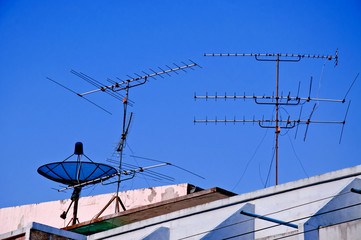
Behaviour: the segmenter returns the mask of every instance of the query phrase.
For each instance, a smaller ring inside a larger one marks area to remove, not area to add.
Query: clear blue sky
[[[88,97],[113,113],[109,115],[46,79],[50,77],[79,92],[84,92],[95,88],[68,72],[72,69],[83,72],[101,81],[116,77],[125,78],[126,74],[138,73],[191,59],[204,67],[151,82],[130,91],[130,98],[136,103],[129,109],[136,115],[130,130],[124,162],[146,166],[154,163],[138,159],[138,163],[128,155],[136,155],[174,163],[205,177],[205,181],[175,168],[167,167],[158,170],[176,178],[175,183],[188,182],[203,188],[219,187],[241,193],[263,188],[272,158],[274,142],[274,129],[265,130],[251,124],[193,125],[193,119],[234,117],[259,118],[272,116],[273,107],[260,106],[251,101],[193,101],[194,92],[200,94],[229,93],[271,95],[275,88],[276,64],[259,62],[250,57],[203,57],[203,53],[221,52],[321,54],[330,55],[339,49],[339,64],[336,68],[333,61],[305,59],[298,63],[280,63],[280,91],[296,94],[299,80],[301,84],[300,95],[307,96],[310,76],[313,76],[313,97],[342,99],[361,66],[361,1],[349,1],[109,1],[23,1],[1,0],[0,5],[0,112],[0,156],[2,173],[0,177],[1,190],[0,207],[5,207],[68,198],[72,192],[60,193],[52,189],[60,185],[39,175],[36,168],[46,163],[63,160],[72,153],[75,142],[82,141],[87,155],[95,161],[107,163],[120,136],[122,117],[122,104],[101,92]],[[358,79],[348,96],[352,101],[341,145],[338,144],[341,126],[329,125],[310,125],[307,140],[303,142],[304,126],[300,126],[297,139],[294,139],[295,130],[281,132],[279,147],[279,182],[283,183],[360,164],[361,147],[360,140],[361,79]],[[346,104],[320,103],[313,117],[314,120],[343,120]],[[122,190],[168,184],[138,177],[121,185]],[[82,196],[115,191],[115,185],[105,187],[99,186],[83,190]],[[299,107],[286,108],[293,118],[298,118]],[[313,104],[306,104],[303,109],[305,118],[310,112]],[[269,186],[274,184],[274,164],[271,169]],[[286,119],[287,113],[282,109],[281,116]]]

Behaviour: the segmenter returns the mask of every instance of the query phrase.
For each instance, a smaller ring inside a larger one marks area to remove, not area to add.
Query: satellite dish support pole
[[[67,226],[71,223],[73,225],[77,224],[77,221],[79,224],[79,220],[77,217],[78,207],[78,203],[81,190],[82,187],[74,187],[74,189],[71,198],[71,202],[66,212],[65,210],[64,212],[59,216],[65,220],[66,218],[66,216],[72,205],[74,202],[73,212],[73,216],[69,222]]]
[[[78,217],[77,219],[78,205],[79,197],[81,189],[81,187],[75,187],[72,195],[71,199],[74,203],[73,213],[72,224],[73,225],[74,225],[78,222],[77,221],[79,222]]]

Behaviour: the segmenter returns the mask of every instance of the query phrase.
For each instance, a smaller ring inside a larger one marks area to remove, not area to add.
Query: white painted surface
[[[357,240],[361,239],[361,220],[355,220],[357,221],[353,221],[336,225],[332,226],[324,227],[320,228],[319,232],[319,236],[320,240]]]
[[[123,226],[89,236],[88,240],[103,239],[143,239],[161,227],[169,229],[170,239],[200,239],[230,217],[233,214],[238,213],[241,207],[248,203],[254,205],[256,214],[263,215],[283,221],[299,225],[299,229],[283,226],[269,227],[277,224],[255,218],[255,234],[254,239],[273,239],[290,234],[294,236],[284,239],[303,240],[303,224],[313,215],[326,205],[332,198],[346,187],[352,181],[361,177],[361,165],[355,167],[341,170],[268,188],[196,206]],[[142,204],[148,204],[152,201],[165,200],[161,197],[181,196],[182,188],[186,194],[187,184],[171,188],[167,187],[135,191],[122,196],[126,203],[135,206]],[[45,203],[43,210],[36,209],[36,204],[22,209],[21,214],[16,212],[16,207],[12,209],[18,220],[12,224],[24,224],[27,220],[23,216],[42,217],[41,221],[35,221],[49,225],[54,219],[59,220],[58,215],[68,206],[59,202],[57,204]],[[361,221],[356,221],[320,228],[319,234],[320,240],[329,239],[360,239],[361,233]],[[95,200],[90,197],[85,201],[84,199],[80,209],[86,212],[81,212],[79,216],[84,218],[89,217],[87,211],[93,211],[97,213],[100,209],[93,210],[98,202],[105,203],[110,199],[111,195],[99,195]],[[2,212],[0,208],[0,220],[3,224]],[[45,217],[54,216],[56,211],[55,219]],[[293,235],[297,232],[301,234]]]
[[[242,207],[246,203],[254,204],[256,213],[260,215],[266,215],[273,212],[269,217],[287,222],[296,219],[303,218],[302,220],[291,222],[297,225],[305,222],[314,214],[327,203],[353,180],[361,176],[361,165],[355,167],[341,170],[288,183],[232,197],[185,209],[153,218],[126,225],[118,228],[92,235],[89,239],[123,239],[142,239],[160,227],[168,227],[170,230],[170,239],[179,239],[187,237],[186,240],[199,239],[206,234],[201,234],[190,238],[189,236],[199,233],[211,231],[231,215]],[[256,218],[255,223],[255,239],[271,239],[277,236],[294,233],[295,229],[284,226],[277,226],[264,230],[260,230],[277,224]],[[297,229],[301,234],[286,239],[302,239],[302,235],[303,228]],[[359,225],[356,230],[351,230],[353,235],[358,231]],[[361,236],[359,233],[355,236]]]
[[[58,228],[66,227],[72,217],[72,210],[71,208],[65,220],[60,218],[61,213],[67,210],[71,200],[67,199],[68,200],[63,200],[26,205],[4,208],[0,209],[0,234],[12,231],[26,226],[31,222],[35,222]],[[120,192],[120,197],[126,208],[127,209],[143,206],[173,198],[186,195],[187,193],[188,184],[182,184],[149,188]],[[105,194],[79,198],[79,204],[78,217],[81,223],[82,222],[90,220],[107,204],[114,194],[113,192],[109,194]],[[115,213],[114,212],[115,206],[113,202],[102,215],[103,216]]]

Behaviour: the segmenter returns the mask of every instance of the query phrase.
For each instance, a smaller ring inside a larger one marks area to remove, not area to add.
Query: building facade
[[[218,239],[267,240],[271,239],[306,240],[360,239],[361,233],[361,193],[361,165],[354,167],[340,170],[239,195],[235,195],[222,189],[216,188],[192,192],[170,199],[135,208],[122,212],[105,216],[61,229],[53,228],[55,232],[47,231],[47,235],[57,233],[60,238],[69,233],[77,235],[65,237],[65,239],[142,239],[146,240],[179,239]],[[9,233],[1,235],[1,239],[20,239],[20,232],[29,234],[22,235],[23,239],[31,239],[31,231],[41,231],[36,229],[37,225],[31,225],[13,234]]]

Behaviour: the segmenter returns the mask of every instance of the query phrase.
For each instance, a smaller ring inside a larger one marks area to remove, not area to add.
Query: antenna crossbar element
[[[225,119],[221,120],[217,119],[206,119],[204,120],[194,120],[194,123],[259,123],[260,125],[263,123],[274,123],[277,121],[276,120],[258,119]],[[340,124],[344,124],[344,121],[329,121],[309,120],[277,120],[278,124],[279,123],[293,124],[294,126],[301,123],[305,124],[316,123],[323,123]],[[290,127],[286,127],[278,126],[281,128],[290,128]],[[270,126],[273,128],[276,126]]]
[[[205,53],[204,56],[217,56],[224,57],[231,56],[235,57],[239,56],[244,57],[250,56],[253,57],[258,61],[272,61],[277,63],[276,86],[275,95],[269,96],[246,96],[246,93],[242,96],[238,96],[235,94],[232,96],[224,94],[224,96],[216,94],[215,96],[198,96],[194,95],[194,99],[206,99],[204,100],[213,99],[234,99],[232,100],[241,99],[245,100],[248,99],[253,99],[258,104],[264,104],[275,105],[275,120],[245,120],[247,119],[239,120],[234,119],[232,120],[223,119],[225,120],[194,120],[194,123],[237,123],[235,122],[246,123],[250,122],[253,123],[258,122],[259,126],[263,128],[275,128],[275,185],[278,185],[278,137],[281,128],[292,128],[296,126],[298,127],[301,123],[307,125],[306,131],[304,139],[305,139],[307,133],[308,127],[310,123],[339,123],[344,125],[345,121],[341,122],[333,121],[316,121],[310,120],[315,108],[314,107],[308,120],[300,120],[301,114],[298,120],[289,120],[289,116],[287,120],[282,120],[279,115],[280,105],[297,105],[312,101],[323,102],[339,102],[344,103],[349,90],[347,92],[344,99],[341,100],[333,99],[311,98],[312,77],[311,76],[310,85],[309,96],[306,98],[299,97],[299,87],[298,89],[296,97],[292,97],[290,92],[284,98],[283,93],[279,94],[279,66],[280,62],[298,62],[304,58],[335,60],[335,65],[338,65],[338,52],[336,49],[335,56],[329,55],[292,54],[274,53],[263,53],[265,54],[257,53],[213,53],[209,54]],[[352,88],[353,82],[351,86]]]
[[[289,57],[314,58],[336,58],[337,56],[336,54],[336,57],[330,56],[315,55],[311,55],[303,54],[304,55],[298,54],[276,54],[272,53],[272,54],[267,53],[263,54],[257,53],[248,53],[250,54],[244,53],[212,53],[210,54],[204,53],[204,56],[248,56],[267,57],[276,56],[285,57]]]
[[[277,100],[277,99],[281,101],[283,100],[292,101],[301,101],[299,100],[306,101],[314,101],[333,102],[338,102],[342,103],[346,102],[342,99],[343,100],[337,99],[327,99],[317,98],[291,97],[287,96],[287,97],[264,96],[248,96],[242,95],[244,96],[232,95],[220,95],[210,96],[207,95],[203,96],[194,96],[194,100],[201,99],[206,99],[204,100],[213,99],[234,99],[232,100],[241,99],[254,99],[255,101],[260,99],[271,100]],[[279,103],[280,105],[283,103]]]
[[[194,63],[167,70],[160,69],[162,70],[161,72],[157,72],[153,71],[154,73],[139,77],[126,80],[118,83],[118,82],[112,85],[102,87],[94,90],[79,94],[81,96],[82,96],[100,91],[104,91],[108,89],[114,92],[137,86],[146,83],[148,78],[151,77],[160,76],[163,74],[168,74],[171,72],[180,71],[178,70],[183,70],[186,68],[190,68],[195,66],[199,66],[197,64],[193,62]],[[138,81],[138,83],[133,85],[127,85],[134,82]],[[143,82],[139,82],[139,81],[141,81]]]
[[[264,61],[298,61],[302,59],[303,58],[317,58],[326,59],[330,60],[335,59],[335,65],[339,64],[338,63],[338,52],[336,49],[335,56],[329,55],[320,55],[300,54],[285,54],[277,53],[279,54],[271,53],[273,54],[267,53],[263,54],[259,53],[212,53],[210,54],[204,53],[204,56],[254,56],[257,60]],[[277,59],[268,59],[267,57],[277,57]],[[258,57],[266,57],[266,58],[261,59]],[[279,59],[279,57],[286,58],[286,59]],[[287,59],[288,58],[297,58],[295,59]]]

